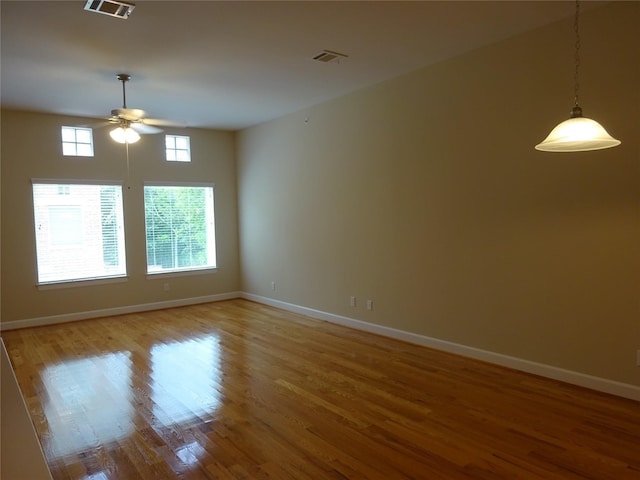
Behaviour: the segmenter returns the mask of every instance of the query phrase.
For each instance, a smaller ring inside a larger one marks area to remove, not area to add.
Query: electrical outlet
[[[357,305],[357,301],[355,296],[351,296],[350,299],[350,307],[356,307]]]
[[[276,283],[275,281],[271,281],[271,290],[274,291],[276,290]]]
[[[168,283],[164,283],[163,285],[163,289],[166,293],[167,292],[170,290],[170,284]]]
[[[367,299],[366,304],[366,309],[370,311],[373,310],[373,301],[371,299]]]

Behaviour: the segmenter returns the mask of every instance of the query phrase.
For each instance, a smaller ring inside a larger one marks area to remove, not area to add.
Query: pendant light
[[[614,147],[620,145],[620,141],[610,136],[604,128],[597,122],[582,115],[582,110],[578,103],[579,71],[580,62],[579,57],[580,42],[579,27],[579,0],[576,0],[576,4],[574,21],[575,43],[574,104],[569,119],[562,122],[553,129],[544,141],[535,146],[535,150],[551,152],[572,152],[598,150]]]

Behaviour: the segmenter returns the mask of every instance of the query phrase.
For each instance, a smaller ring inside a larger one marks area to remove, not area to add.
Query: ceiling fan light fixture
[[[110,132],[111,138],[115,141],[122,144],[128,144],[135,143],[140,140],[140,135],[136,131],[129,127],[125,127],[119,126]]]
[[[126,89],[125,85],[131,78],[130,74],[122,73],[118,73],[117,78],[122,84],[123,107],[120,109],[113,109],[111,112],[112,116],[107,120],[118,127],[110,132],[111,139],[119,143],[134,143],[140,140],[140,134],[154,134],[162,132],[161,129],[148,123],[162,123],[162,120],[154,119],[145,119],[146,113],[139,109],[127,108],[126,97]]]

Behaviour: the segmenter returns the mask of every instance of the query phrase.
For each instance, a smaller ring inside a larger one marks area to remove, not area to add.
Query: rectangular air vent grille
[[[328,63],[339,63],[343,59],[348,58],[348,55],[333,51],[329,50],[324,50],[321,52],[314,56],[313,59],[321,62]]]
[[[116,0],[88,0],[84,8],[86,10],[115,17],[127,19],[131,14],[135,7],[133,3]]]

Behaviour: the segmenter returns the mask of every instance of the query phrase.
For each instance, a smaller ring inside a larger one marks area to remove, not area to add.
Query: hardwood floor
[[[326,323],[244,300],[230,301],[6,332],[2,335],[55,480],[204,479],[503,479],[640,479],[640,403]]]

